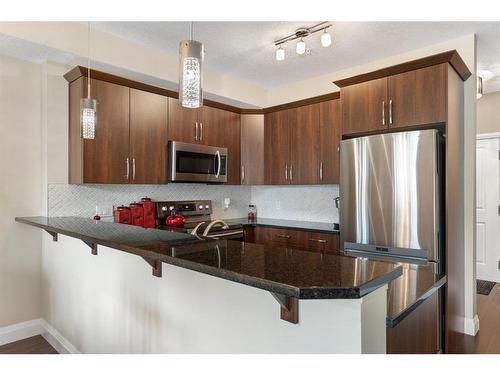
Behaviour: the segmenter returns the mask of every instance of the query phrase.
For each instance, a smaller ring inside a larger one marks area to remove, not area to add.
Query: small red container
[[[142,203],[135,202],[130,204],[131,220],[131,225],[140,226],[142,227],[144,222],[144,211]]]
[[[143,226],[146,228],[155,228],[156,226],[155,205],[155,204],[150,198],[146,197],[145,197],[141,199],[141,201],[143,208],[144,215],[143,222]]]
[[[184,225],[185,220],[183,215],[179,214],[177,214],[175,210],[171,210],[170,214],[171,215],[166,218],[166,225],[170,227],[178,227],[182,228]]]
[[[131,211],[129,207],[123,206],[118,206],[114,211],[114,221],[115,223],[126,224],[130,224],[131,220]]]

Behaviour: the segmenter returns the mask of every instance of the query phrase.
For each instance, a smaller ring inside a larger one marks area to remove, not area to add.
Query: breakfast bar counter
[[[386,353],[386,337],[388,284],[402,275],[402,267],[395,263],[226,240],[206,239],[175,231],[149,229],[78,217],[18,217],[15,221],[48,231],[44,241],[47,261],[54,264],[51,276],[66,283],[67,296],[54,296],[54,304],[69,298],[84,302],[85,310],[91,312],[85,324],[92,327],[92,341],[99,340],[96,336],[111,337],[111,332],[101,332],[99,322],[102,303],[114,305],[117,316],[108,318],[129,317],[120,321],[127,325],[131,318],[135,327],[132,333],[146,330],[153,339],[134,351],[187,353],[192,351],[218,353]],[[56,327],[71,336],[73,326],[82,324],[76,312],[72,325]],[[84,336],[74,344],[84,348],[90,337]],[[111,348],[104,345],[93,352],[109,352]],[[120,352],[129,352],[131,348],[119,347]],[[149,266],[154,276],[146,274]],[[218,342],[219,346],[213,348],[212,342]]]

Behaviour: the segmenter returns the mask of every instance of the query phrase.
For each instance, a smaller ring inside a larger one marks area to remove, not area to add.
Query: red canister
[[[143,226],[146,228],[155,228],[156,226],[155,208],[155,204],[150,198],[146,197],[145,197],[141,199],[141,201],[143,208],[144,215],[143,222]]]
[[[131,220],[131,211],[129,207],[123,206],[119,206],[115,208],[114,213],[114,221],[115,223],[126,224],[130,224]]]
[[[142,203],[135,202],[130,204],[131,220],[131,224],[137,226],[141,226],[142,228],[144,221],[144,211]]]

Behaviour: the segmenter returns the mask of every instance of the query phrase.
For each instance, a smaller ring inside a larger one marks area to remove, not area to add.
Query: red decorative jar
[[[135,202],[130,204],[131,220],[131,224],[135,226],[140,226],[142,227],[144,223],[144,211],[142,203]]]
[[[115,223],[126,224],[130,224],[131,220],[131,211],[129,207],[123,206],[119,206],[115,208],[114,213],[114,221]]]
[[[150,198],[146,197],[145,197],[141,199],[141,201],[143,208],[144,215],[143,222],[143,226],[146,228],[155,228],[156,226],[155,208],[155,204]]]

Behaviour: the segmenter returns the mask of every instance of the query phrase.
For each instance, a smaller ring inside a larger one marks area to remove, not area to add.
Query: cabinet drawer
[[[320,233],[310,232],[306,232],[307,234],[306,238],[307,242],[305,246],[308,250],[316,252],[320,252],[332,254],[339,254],[340,250],[339,242],[339,235],[333,234]]]

